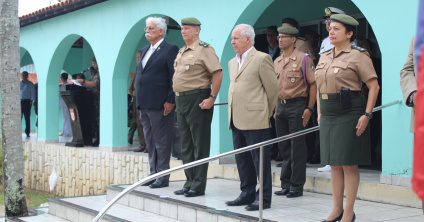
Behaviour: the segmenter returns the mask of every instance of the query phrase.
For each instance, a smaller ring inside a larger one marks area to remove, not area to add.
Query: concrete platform
[[[148,187],[139,187],[129,195],[120,200],[120,204],[138,208],[148,211],[152,211],[161,215],[170,215],[174,217],[180,218],[179,214],[184,214],[184,217],[190,219],[184,221],[202,222],[207,221],[221,221],[219,217],[224,216],[232,218],[232,221],[257,221],[258,212],[248,212],[242,207],[229,207],[225,205],[225,201],[235,199],[239,193],[239,182],[230,180],[218,179],[209,179],[205,196],[190,198],[174,195],[173,191],[181,188],[184,181],[179,181],[171,182],[169,187],[158,189],[152,189]],[[321,194],[309,192],[305,192],[303,197],[292,199],[273,195],[272,208],[264,211],[264,218],[270,221],[297,222],[305,222],[320,221],[325,218],[330,211],[332,204],[330,195]],[[417,208],[388,204],[384,204],[376,202],[357,200],[355,210],[357,217],[357,221],[368,221],[372,222],[379,221],[413,222],[424,221],[424,216],[422,210]],[[114,197],[119,191],[124,189],[127,186],[113,186],[108,188],[108,200]],[[274,192],[280,188],[274,187]],[[209,219],[205,220],[205,214]]]

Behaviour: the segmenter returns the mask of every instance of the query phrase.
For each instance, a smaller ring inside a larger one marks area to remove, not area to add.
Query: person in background
[[[30,132],[31,128],[30,119],[31,109],[33,101],[35,101],[35,89],[34,84],[30,81],[28,80],[29,74],[27,71],[23,71],[22,74],[22,79],[20,83],[20,91],[21,113],[21,120],[23,116],[24,117],[25,123],[25,133],[27,138],[31,137],[30,136]]]
[[[62,112],[62,121],[63,127],[62,132],[62,136],[65,137],[69,138],[73,136],[72,132],[70,115],[66,104],[62,98],[60,96],[60,105]],[[61,82],[61,83],[59,87],[59,91],[62,92],[66,91],[66,86],[68,85],[67,80],[68,82],[68,73],[62,73],[60,78]]]
[[[93,146],[99,146],[100,139],[99,134],[99,123],[100,101],[100,80],[98,66],[96,59],[93,57],[92,61],[92,65],[90,68],[91,73],[91,77],[90,80],[80,79],[75,80],[80,83],[83,86],[88,88],[93,92],[94,100],[94,125],[92,129],[92,142]]]
[[[145,142],[145,139],[142,124],[141,126],[140,116],[138,112],[135,91],[135,86],[134,86],[136,75],[132,76],[131,77],[131,81],[128,94],[129,98],[128,102],[130,106],[128,111],[132,114],[130,117],[129,121],[128,144],[132,145],[133,143],[133,138],[136,131],[137,131],[139,142],[139,146],[137,147],[129,147],[128,149],[129,151],[138,152],[148,152],[148,149]],[[141,61],[141,52],[137,50],[136,57],[136,72],[137,74],[138,67]]]
[[[279,86],[278,102],[276,107],[275,116],[277,135],[279,137],[303,130],[307,127],[314,109],[316,100],[316,88],[314,74],[314,65],[312,60],[309,55],[295,47],[299,31],[294,27],[286,25],[279,28],[279,44],[282,54],[275,60],[274,64],[275,72],[277,75]],[[284,195],[288,198],[293,198],[303,196],[303,187],[306,181],[306,165],[308,153],[305,136],[300,136],[287,141],[283,141],[279,143],[279,152],[283,159],[280,177],[282,190],[274,193],[280,196]]]

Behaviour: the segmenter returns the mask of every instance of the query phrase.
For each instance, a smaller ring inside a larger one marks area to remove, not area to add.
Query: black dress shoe
[[[145,149],[144,147],[130,147],[129,146],[128,151],[138,152],[142,152],[146,150]]]
[[[186,188],[182,188],[182,189],[174,191],[174,194],[177,195],[184,195],[185,193],[189,191],[190,190]]]
[[[275,195],[279,196],[283,196],[287,195],[290,191],[290,189],[288,188],[282,188],[282,190],[274,192]]]
[[[298,197],[303,196],[303,191],[291,191],[285,196],[288,198],[294,198]]]
[[[248,205],[254,202],[254,200],[248,200],[247,198],[243,198],[239,197],[234,200],[225,202],[226,205],[229,206],[237,206]]]
[[[184,196],[187,197],[194,197],[201,196],[205,194],[204,192],[199,192],[192,190],[187,191],[189,192],[184,193]]]
[[[149,187],[154,189],[157,188],[167,187],[169,186],[169,182],[163,182],[155,181],[155,182],[149,185]]]
[[[155,182],[155,180],[151,180],[153,181],[150,181],[140,186],[149,186]]]
[[[322,222],[337,222],[341,220],[343,216],[343,212],[345,211],[342,211],[339,216],[332,220],[322,220]]]
[[[259,204],[256,200],[255,202],[245,207],[246,210],[249,211],[255,211],[259,210]],[[264,203],[263,205],[263,209],[267,209],[270,208],[270,204]]]

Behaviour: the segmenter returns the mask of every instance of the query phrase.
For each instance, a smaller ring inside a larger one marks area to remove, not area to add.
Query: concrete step
[[[187,198],[183,196],[178,196],[173,194],[174,191],[182,188],[183,182],[178,180],[177,182],[171,182],[169,187],[158,189],[152,189],[146,186],[142,186],[123,197],[118,202],[119,204],[149,212],[166,217],[179,220],[183,222],[254,222],[258,221],[258,212],[253,212],[250,214],[245,214],[234,211],[230,211],[225,204],[225,200],[217,195],[213,195],[209,188],[206,196],[191,198]],[[127,187],[126,185],[113,185],[108,187],[107,194],[107,200],[109,201]],[[220,183],[221,187],[217,187],[218,189],[234,183],[234,181],[215,179],[209,179],[208,182],[213,184]],[[274,222],[274,220],[265,219],[266,222]]]
[[[182,188],[184,181],[175,181],[171,182],[169,187],[154,189],[144,186],[137,187],[136,189],[119,200],[119,204],[131,207],[166,217],[179,220],[183,222],[207,222],[211,221],[215,222],[228,221],[234,222],[249,221],[258,221],[258,212],[250,212],[245,210],[244,206],[236,207],[229,207],[225,205],[225,201],[232,200],[236,198],[240,193],[238,181],[221,179],[208,179],[208,182],[205,196],[190,198],[173,194],[174,191]],[[272,196],[272,205],[270,209],[266,209],[263,214],[266,221],[303,222],[321,221],[327,217],[331,210],[332,204],[332,200],[330,195],[307,192],[304,192],[304,196],[298,198],[290,199],[283,196]],[[369,201],[357,200],[355,207],[355,212],[359,221],[380,221],[413,222],[424,221],[423,213],[421,209],[390,204],[386,204]],[[109,186],[107,192],[107,200],[110,200],[128,186],[121,185],[119,186]],[[279,187],[273,187],[274,191],[279,190]]]
[[[71,198],[53,199],[49,199],[49,214],[53,215],[72,222],[91,222],[101,209],[107,204],[106,195],[100,195],[98,196],[76,197]],[[177,220],[161,216],[119,204],[115,204],[100,221],[117,222],[128,222],[132,221],[137,222],[174,222],[179,220]]]

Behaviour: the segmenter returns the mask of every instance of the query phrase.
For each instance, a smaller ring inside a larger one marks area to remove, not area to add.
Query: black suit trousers
[[[259,172],[260,148],[247,152],[235,155],[240,180],[241,198],[246,198],[250,200],[259,200],[259,193],[256,189],[257,182],[259,178]],[[268,140],[271,138],[270,133],[270,129],[250,130],[240,130],[233,126],[232,125],[233,144],[235,149],[237,149]],[[272,190],[272,184],[270,152],[270,147],[264,147],[263,168],[263,196],[264,204],[271,204]]]
[[[21,120],[23,115],[24,119],[25,119],[25,132],[27,136],[30,134],[31,127],[30,124],[30,117],[32,102],[30,99],[22,99],[21,102]]]

